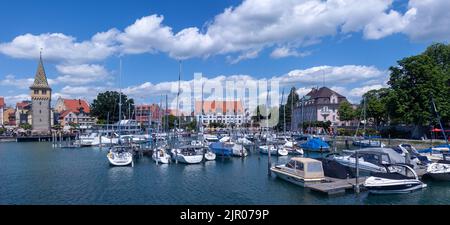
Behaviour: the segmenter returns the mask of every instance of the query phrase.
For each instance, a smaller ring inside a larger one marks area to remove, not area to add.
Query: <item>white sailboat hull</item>
[[[132,154],[130,153],[126,153],[122,155],[118,155],[113,153],[109,153],[107,157],[111,165],[116,166],[130,166],[128,165],[132,164],[132,159],[133,161]]]

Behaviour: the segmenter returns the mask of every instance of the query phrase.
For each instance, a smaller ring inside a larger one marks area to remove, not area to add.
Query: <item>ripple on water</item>
[[[136,159],[134,168],[130,167],[110,167],[106,157],[107,151],[96,148],[70,149],[52,149],[49,143],[0,143],[0,150],[0,204],[215,204],[238,205],[265,204],[397,204],[450,204],[450,184],[445,182],[426,181],[429,185],[427,189],[404,195],[375,196],[363,193],[358,196],[354,195],[347,195],[330,198],[307,190],[276,178],[275,175],[268,177],[268,158],[254,153],[247,158],[221,159],[196,165],[173,164],[167,165],[157,165],[148,157]],[[272,156],[272,164],[284,164],[290,157],[279,157]]]

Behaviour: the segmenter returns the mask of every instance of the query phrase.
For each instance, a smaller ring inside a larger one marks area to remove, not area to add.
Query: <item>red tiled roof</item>
[[[0,97],[0,108],[4,107],[5,105],[4,98],[2,97]]]
[[[64,99],[64,104],[66,108],[66,110],[74,111],[75,112],[79,112],[81,107],[82,109],[83,107],[83,111],[87,113],[90,113],[90,109],[89,105],[85,100],[77,99]]]
[[[16,103],[16,107],[19,109],[22,109],[30,105],[31,103],[32,102],[24,101],[22,102],[20,102]]]
[[[69,110],[64,110],[66,111],[62,111],[59,116],[60,120],[61,119],[65,117],[70,113],[73,111]]]

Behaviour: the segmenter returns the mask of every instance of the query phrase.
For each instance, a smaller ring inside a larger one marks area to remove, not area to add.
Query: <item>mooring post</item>
[[[271,152],[270,145],[267,145],[268,149],[268,175],[270,178],[271,174],[271,169],[270,171],[271,167]]]
[[[356,155],[355,153],[356,161],[356,180],[355,191],[358,195],[360,193],[359,180],[359,159],[358,150],[356,150]]]
[[[345,146],[348,151],[350,149],[348,140],[346,137],[345,142]]]
[[[99,142],[100,150],[102,150],[102,134],[100,131],[99,136]]]
[[[62,146],[63,136],[61,131],[60,134],[60,142],[59,146],[61,149]]]

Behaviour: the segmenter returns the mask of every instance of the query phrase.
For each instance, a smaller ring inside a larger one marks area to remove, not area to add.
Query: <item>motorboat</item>
[[[288,151],[289,154],[298,155],[303,155],[304,153],[303,149],[296,147],[296,143],[293,141],[286,140],[285,145],[284,143],[283,148],[287,151]]]
[[[214,161],[216,158],[216,154],[213,152],[208,150],[204,155],[205,159],[208,161]]]
[[[131,154],[128,150],[128,147],[122,146],[115,146],[111,147],[107,157],[111,165],[116,166],[128,166],[131,164],[132,164],[133,159],[132,152]]]
[[[381,148],[385,147],[385,144],[380,141],[376,140],[366,139],[362,139],[364,140],[355,140],[353,141],[353,145],[358,147],[365,148],[381,147]]]
[[[214,142],[209,145],[209,149],[218,156],[224,156],[229,157],[233,156],[233,148],[234,144],[219,142]]]
[[[114,137],[110,137],[104,136],[94,132],[95,133],[92,133],[87,136],[80,136],[80,146],[83,147],[87,147],[98,146],[103,145],[101,146],[110,145],[114,145],[118,144],[119,140],[118,138]]]
[[[401,164],[386,166],[388,173],[377,173],[370,177],[366,179],[364,183],[364,187],[368,189],[370,193],[377,194],[394,194],[409,193],[427,187],[427,185],[420,181],[416,172],[410,167],[406,165]],[[397,171],[395,172],[391,172],[392,170]],[[398,172],[399,170],[403,172]]]
[[[168,155],[166,151],[163,147],[159,147],[155,149],[152,155],[152,158],[155,162],[163,164],[167,164],[169,163],[171,158],[169,154]]]
[[[204,140],[206,144],[206,145],[210,146],[209,145],[216,142],[219,142],[219,138],[215,135],[207,134],[204,135]]]
[[[238,138],[236,142],[238,144],[245,145],[243,146],[248,146],[253,145],[253,142],[248,139],[245,137],[240,137],[242,138]]]
[[[443,159],[429,165],[428,164],[427,170],[427,174],[431,177],[436,180],[449,181],[450,181],[450,155],[448,154],[443,154]]]
[[[236,143],[231,141],[231,139],[229,136],[225,136],[218,141],[221,143],[226,143],[226,145],[231,147],[232,151],[232,155],[238,157],[244,157],[248,156],[248,153],[244,146],[241,144]]]
[[[339,155],[333,154],[330,158],[335,161],[343,165],[351,168],[356,170],[356,156],[358,156],[358,166],[359,170],[362,174],[381,173],[385,173],[387,172],[384,165],[403,163],[405,163],[405,158],[401,155],[392,149],[386,148],[370,148],[366,149],[353,151],[345,151],[350,154],[344,155]]]
[[[424,156],[419,153],[413,145],[407,144],[402,143],[396,147],[392,148],[397,152],[400,153],[403,157],[407,157],[409,154],[409,160],[418,165],[426,165],[431,162],[430,161],[427,156]]]
[[[310,137],[307,141],[301,144],[300,145],[301,148],[306,151],[319,152],[329,152],[330,150],[330,145],[319,137]]]
[[[192,140],[190,144],[192,146],[196,146],[203,147],[204,145],[201,141],[197,140]]]
[[[289,152],[281,146],[280,147],[275,145],[261,145],[263,146],[259,146],[259,150],[261,154],[269,154],[269,150],[271,155],[286,156],[290,153]]]
[[[172,159],[178,162],[188,164],[194,164],[201,163],[205,154],[203,152],[204,150],[202,146],[183,146],[181,147],[176,149],[172,149],[171,153],[172,155]]]
[[[324,170],[323,172],[322,162],[311,158],[307,158],[293,157],[288,163],[284,165],[278,165],[269,169],[274,173],[275,173],[277,177],[292,183],[306,188],[308,184],[319,183],[325,181]]]

